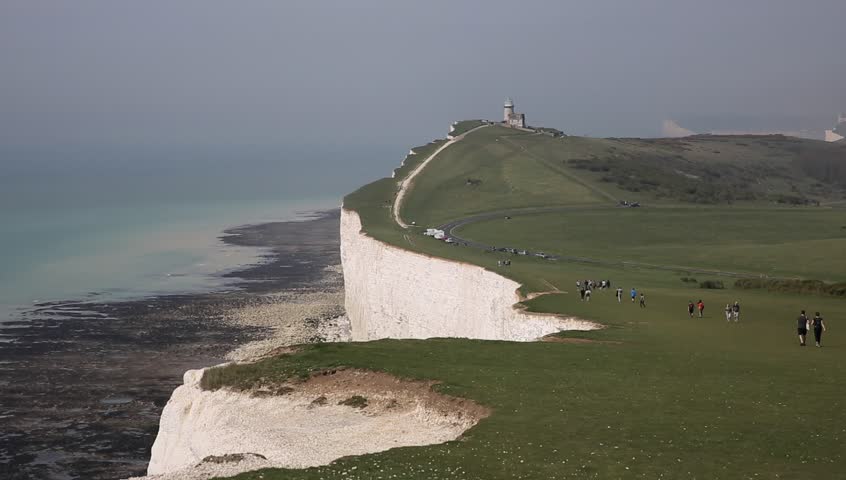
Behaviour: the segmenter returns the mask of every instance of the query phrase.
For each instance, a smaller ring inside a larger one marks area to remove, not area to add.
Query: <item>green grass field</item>
[[[582,270],[583,276],[609,277],[622,284],[645,288],[648,306],[643,310],[627,301],[618,305],[611,292],[598,292],[588,305],[570,294],[541,297],[529,304],[540,311],[561,310],[607,323],[608,329],[577,336],[613,343],[576,344],[487,342],[460,340],[393,341],[311,347],[297,356],[267,361],[251,374],[258,378],[286,377],[296,371],[344,366],[387,371],[401,377],[439,379],[440,391],[473,399],[493,408],[495,413],[456,442],[420,448],[405,448],[339,461],[330,466],[300,471],[268,471],[238,476],[253,479],[412,478],[796,478],[838,478],[846,464],[846,439],[842,372],[846,347],[835,321],[846,313],[840,300],[742,292],[743,311],[740,323],[726,324],[720,307],[738,294],[686,288],[670,275],[656,281],[652,273]],[[823,310],[832,327],[825,349],[801,348],[795,345],[794,315],[799,306]],[[706,318],[689,319],[685,310],[688,299],[706,302]]]
[[[769,479],[846,478],[846,386],[843,373],[846,362],[846,302],[842,298],[732,289],[733,278],[722,278],[730,288],[712,291],[682,280],[683,271],[550,261],[447,245],[394,225],[389,212],[398,181],[423,155],[415,155],[393,179],[381,179],[346,197],[345,206],[358,212],[368,235],[407,249],[481,265],[522,283],[522,293],[558,290],[525,303],[531,311],[567,314],[597,321],[608,327],[600,331],[560,334],[594,341],[583,343],[551,342],[518,343],[441,339],[308,346],[296,354],[217,372],[215,385],[247,386],[258,379],[287,378],[338,366],[380,370],[404,377],[438,380],[441,392],[469,398],[492,408],[494,413],[455,442],[343,459],[324,467],[301,470],[269,470],[241,474],[240,479],[420,478],[507,479],[518,478]],[[426,226],[484,211],[534,206],[573,205],[575,210],[486,221],[464,227],[461,235],[500,244],[558,253],[712,269],[737,270],[840,281],[846,276],[846,216],[842,210],[813,207],[775,208],[772,197],[791,193],[793,187],[823,203],[837,198],[840,186],[810,176],[792,140],[732,138],[653,141],[541,136],[491,126],[472,133],[435,159],[415,183],[402,217]],[[689,172],[713,171],[708,162],[728,162],[747,173],[768,158],[783,158],[776,175],[763,175],[754,199],[704,207],[680,204],[690,192],[678,189],[675,163],[643,177],[658,184],[638,194],[662,207],[635,209],[609,208],[610,198],[631,194],[630,183],[600,180],[606,173],[567,160],[597,157],[600,167],[617,152],[639,172],[662,164],[642,160],[643,152],[677,151]],[[609,279],[626,290],[632,287],[646,294],[647,308],[615,299],[612,291],[596,291],[591,302],[582,302],[574,291],[576,279]],[[823,312],[828,328],[821,348],[798,346],[795,319],[800,309]],[[722,307],[736,300],[742,304],[741,322],[726,323]],[[702,298],[706,306],[704,318],[688,318],[686,304]],[[511,258],[512,267],[496,269],[497,259]],[[800,141],[802,149],[824,148]],[[721,277],[695,275],[700,282]]]
[[[800,208],[676,208],[658,208],[589,210],[521,216],[508,220],[501,218],[468,225],[457,231],[463,238],[563,255],[575,255],[600,259],[626,261],[738,272],[749,272],[751,276],[765,275],[839,281],[846,281],[846,268],[838,269],[835,265],[846,266],[846,216],[842,209]]]
[[[420,225],[435,225],[472,214],[501,209],[569,204],[588,204],[602,201],[603,197],[590,188],[561,173],[567,169],[538,160],[524,151],[513,139],[530,136],[537,140],[550,138],[496,126],[476,131],[444,151],[417,178],[402,211],[403,219],[416,221]]]

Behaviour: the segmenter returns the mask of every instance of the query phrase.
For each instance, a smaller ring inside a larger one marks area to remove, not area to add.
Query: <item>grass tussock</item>
[[[362,396],[358,395],[354,395],[339,402],[338,405],[349,406],[349,407],[362,409],[368,406],[368,402],[366,398]]]
[[[705,289],[724,289],[725,287],[724,283],[720,280],[707,280],[699,283],[699,287]]]

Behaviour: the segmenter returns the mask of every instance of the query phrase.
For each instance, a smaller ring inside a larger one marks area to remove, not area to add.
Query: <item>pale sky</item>
[[[569,133],[608,136],[659,135],[664,120],[699,122],[703,128],[739,128],[733,124],[761,124],[760,128],[789,128],[794,123],[823,124],[846,106],[846,0],[731,0],[441,1],[409,2],[393,0],[322,1],[215,1],[211,0],[75,1],[1,0],[0,11],[0,145],[258,145],[327,143],[353,146],[418,144],[445,133],[450,121],[465,118],[500,118],[503,99],[510,95],[531,124],[556,127]]]

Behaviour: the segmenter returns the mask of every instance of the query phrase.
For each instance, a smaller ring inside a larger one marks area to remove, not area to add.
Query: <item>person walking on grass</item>
[[[634,303],[637,296],[637,292],[635,288],[633,286],[630,292],[631,298],[631,302]]]
[[[585,301],[589,302],[591,297],[591,288],[589,287],[585,292]]]
[[[812,322],[815,337],[816,347],[821,347],[821,338],[822,332],[826,330],[826,328],[822,318],[820,312],[816,312]]]
[[[740,310],[740,306],[738,301],[736,301],[732,307],[732,316],[735,322],[739,321]]]
[[[616,290],[616,296],[618,303],[621,303],[622,299],[623,291],[621,287],[618,287]]]
[[[705,306],[704,307],[704,302],[700,299],[697,304],[699,318],[702,318]]]
[[[583,301],[585,300],[586,290],[584,285],[582,286],[581,286],[579,290],[580,294],[580,300]]]
[[[639,304],[640,308],[645,308],[645,296],[643,292],[640,293]]]
[[[797,331],[800,343],[800,346],[806,346],[806,341],[805,341],[808,329],[809,321],[806,315],[805,310],[802,310],[797,320]]]
[[[725,313],[726,321],[729,322],[731,321],[733,309],[731,305],[727,303],[725,309]]]
[[[693,318],[694,314],[695,306],[691,299],[688,305],[688,312],[690,317]]]

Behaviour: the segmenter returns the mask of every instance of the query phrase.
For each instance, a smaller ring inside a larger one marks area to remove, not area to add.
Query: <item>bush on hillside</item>
[[[735,287],[745,289],[765,289],[772,292],[808,294],[824,295],[841,297],[846,296],[846,283],[843,282],[830,284],[819,280],[784,280],[751,278],[746,279],[740,279],[735,282]]]
[[[720,280],[706,280],[699,284],[700,288],[709,289],[725,289],[724,283]]]
[[[737,136],[701,136],[687,139],[616,139],[618,146],[608,146],[605,151],[596,150],[581,157],[561,161],[570,168],[577,169],[603,183],[616,185],[621,190],[697,204],[730,204],[746,201],[769,201],[784,205],[804,206],[816,204],[818,198],[838,197],[846,184],[846,163],[842,162],[846,150],[841,146],[775,136],[747,136],[739,140]]]
[[[794,195],[782,194],[774,196],[773,201],[780,204],[795,205],[805,205],[813,203],[811,200],[800,195]]]

